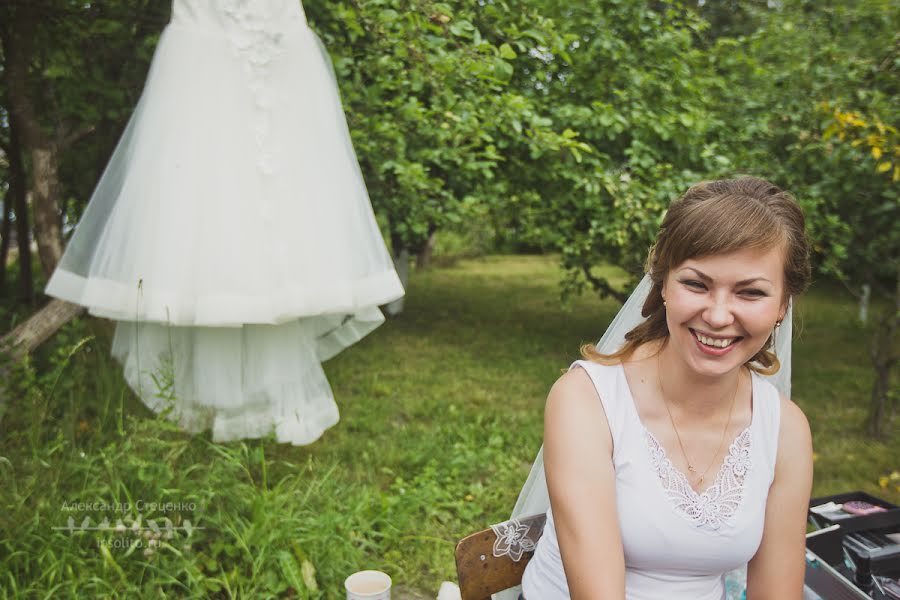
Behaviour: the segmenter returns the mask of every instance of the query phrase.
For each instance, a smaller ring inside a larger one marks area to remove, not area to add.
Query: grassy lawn
[[[0,597],[272,597],[341,598],[343,577],[364,567],[385,570],[406,591],[433,598],[441,581],[454,579],[453,546],[463,535],[507,518],[541,441],[543,399],[552,382],[577,354],[579,343],[597,340],[619,306],[587,295],[561,307],[557,285],[561,275],[552,257],[504,256],[467,261],[412,276],[404,313],[325,365],[343,416],[339,424],[311,447],[294,447],[269,440],[215,444],[206,436],[188,437],[152,414],[128,392],[109,353],[111,324],[89,318],[70,324],[18,379],[19,391],[0,426]],[[817,454],[814,495],[861,489],[900,503],[900,480],[880,488],[878,478],[900,468],[900,435],[878,443],[862,430],[871,379],[866,338],[854,322],[854,301],[839,288],[822,284],[796,307],[802,326],[795,346],[794,397],[810,417]],[[84,519],[129,522],[140,513],[143,524],[168,517],[180,528],[189,520],[194,530],[139,537],[129,532],[80,531]],[[73,517],[74,531],[64,529]]]

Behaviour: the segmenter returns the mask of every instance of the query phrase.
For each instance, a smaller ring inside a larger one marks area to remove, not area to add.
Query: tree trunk
[[[869,305],[870,303],[871,287],[868,283],[862,286],[862,293],[859,299],[859,320],[864,326],[868,320]]]
[[[429,267],[436,240],[436,230],[432,228],[425,243],[418,253],[416,261],[416,267],[417,271],[423,271]]]
[[[409,267],[409,252],[402,237],[394,229],[389,227],[390,232],[391,250],[391,254],[395,269],[405,290],[407,286]],[[384,306],[384,311],[388,317],[395,317],[403,312],[404,306],[405,296],[400,298]]]
[[[18,251],[19,273],[19,292],[20,300],[30,306],[35,306],[35,296],[32,269],[32,256],[30,244],[31,237],[29,224],[28,205],[26,195],[26,179],[16,124],[11,122],[9,126],[10,132],[10,151],[8,155],[10,170],[8,197],[10,196],[15,216]]]
[[[889,304],[885,309],[873,333],[871,355],[876,374],[871,393],[868,426],[869,433],[880,438],[885,432],[885,427],[890,425],[894,411],[893,400],[891,396],[891,371],[898,358],[894,351],[896,334],[900,320],[900,270],[898,270],[895,295],[893,306]]]
[[[35,237],[37,242],[40,261],[45,277],[49,279],[62,256],[64,250],[59,206],[58,155],[54,144],[44,146],[35,146],[31,148],[32,168],[32,201]]]
[[[409,251],[403,248],[399,253],[393,255],[394,266],[397,273],[405,290],[407,286],[409,274]],[[403,312],[404,306],[405,295],[385,306],[385,312],[392,317],[396,316]]]
[[[3,36],[3,50],[5,58],[5,82],[7,86],[8,108],[11,122],[19,131],[21,147],[31,157],[31,197],[34,215],[34,228],[40,261],[45,275],[49,278],[62,255],[63,243],[58,202],[59,189],[57,148],[51,138],[44,133],[28,93],[27,79],[34,42],[34,33],[37,20],[34,2],[17,3],[12,12],[12,22],[8,24]]]
[[[5,14],[10,19],[2,25],[3,72],[10,131],[10,189],[15,205],[21,279],[27,302],[34,304],[27,194],[28,185],[22,158],[27,154],[31,160],[31,200],[34,216],[34,232],[43,271],[48,279],[63,255],[63,241],[58,200],[59,190],[57,144],[43,132],[28,89],[30,63],[34,48],[34,37],[38,16],[36,2],[16,2]],[[0,340],[0,363],[0,381],[6,381],[11,360],[16,361],[43,342],[74,316],[83,311],[82,307],[58,300],[51,302]],[[4,386],[0,386],[0,416],[5,409]]]
[[[3,200],[3,205],[2,224],[0,224],[0,293],[4,293],[6,286],[6,281],[7,263],[10,244],[12,209],[10,204],[12,196],[7,188],[7,192]]]

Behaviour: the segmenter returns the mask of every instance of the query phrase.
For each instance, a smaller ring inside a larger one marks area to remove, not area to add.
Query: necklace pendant
[[[695,472],[695,468],[692,465],[688,464],[688,468],[689,472],[693,473]]]

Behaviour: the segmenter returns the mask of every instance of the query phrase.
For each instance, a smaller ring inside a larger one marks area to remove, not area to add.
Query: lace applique
[[[519,561],[524,553],[535,550],[535,543],[527,535],[530,529],[530,526],[523,524],[517,519],[513,519],[493,526],[491,527],[497,537],[493,545],[492,555],[498,558],[507,555],[515,562]]]
[[[283,34],[278,28],[278,23],[274,15],[267,14],[265,3],[252,0],[224,0],[223,5],[224,14],[237,26],[232,28],[228,37],[236,55],[244,60],[250,76],[250,85],[256,109],[254,119],[255,137],[259,152],[257,166],[265,175],[274,172],[274,158],[277,149],[270,147],[269,138],[270,122],[268,111],[276,101],[276,91],[268,80],[270,64],[284,53]]]
[[[741,503],[745,478],[752,466],[751,455],[751,433],[749,428],[745,429],[732,443],[715,480],[714,484],[699,494],[692,488],[684,474],[674,467],[666,455],[665,449],[645,427],[644,432],[649,448],[652,466],[660,479],[669,498],[674,503],[677,510],[696,526],[706,526],[712,529],[717,529],[732,519]]]

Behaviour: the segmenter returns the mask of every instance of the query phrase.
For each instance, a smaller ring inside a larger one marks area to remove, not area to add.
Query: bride
[[[543,463],[549,500],[546,527],[522,579],[524,599],[595,598],[721,600],[725,597],[724,574],[747,563],[747,599],[802,598],[805,563],[805,524],[812,477],[812,452],[809,426],[801,410],[764,378],[779,371],[779,359],[772,350],[777,337],[789,336],[789,300],[808,287],[810,268],[802,212],[791,195],[760,179],[749,177],[696,184],[670,206],[649,256],[645,281],[635,293],[643,320],[632,325],[616,349],[582,348],[583,357],[553,385],[546,404]],[[529,504],[531,513],[540,504],[544,485],[539,475],[528,483],[516,511]],[[633,297],[611,328],[620,328],[636,305]]]

